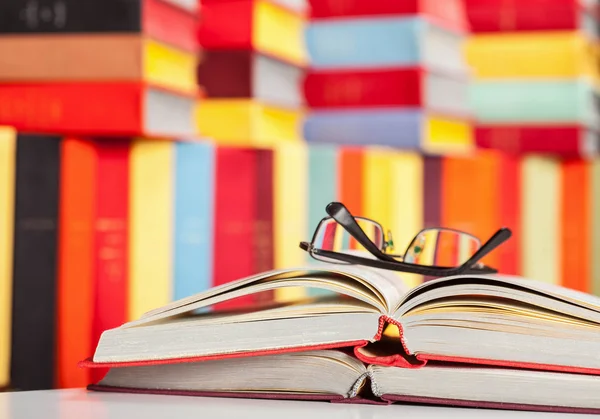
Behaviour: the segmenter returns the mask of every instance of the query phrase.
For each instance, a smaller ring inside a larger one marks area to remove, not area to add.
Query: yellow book
[[[364,156],[362,185],[363,195],[363,214],[354,214],[373,219],[381,224],[387,234],[387,230],[392,228],[392,222],[393,218],[392,209],[392,179],[393,175],[392,168],[392,157],[395,152],[390,149],[373,147],[365,150]]]
[[[422,140],[422,146],[424,151],[435,154],[464,154],[473,151],[475,147],[473,128],[469,122],[458,119],[450,118],[434,115],[429,115],[425,121],[424,136]]]
[[[600,255],[600,158],[596,158],[591,162],[590,167],[591,172],[590,177],[591,197],[590,202],[592,206],[590,213],[592,218],[591,222],[592,230],[592,244],[590,248],[591,253],[590,260],[592,264],[591,271],[591,292],[595,295],[600,296],[600,258],[597,256]]]
[[[423,204],[424,200],[423,187],[424,183],[423,172],[424,168],[423,157],[416,153],[399,153],[391,155],[391,189],[390,193],[391,221],[390,228],[392,232],[395,247],[394,254],[402,254],[419,231],[423,228],[424,222],[423,218],[424,212]],[[423,276],[403,273],[400,275],[409,287],[413,287],[421,283]]]
[[[198,91],[198,86],[196,76],[196,71],[198,63],[197,54],[179,50],[175,48],[150,39],[146,39],[144,47],[144,80],[153,84],[177,91],[195,95]]]
[[[475,78],[486,79],[519,78],[571,78],[581,76],[597,79],[599,69],[597,64],[598,56],[598,47],[580,33],[572,31],[544,31],[540,32],[527,32],[477,35],[470,37],[465,47],[465,54],[468,64],[472,67]]]
[[[256,1],[253,16],[253,43],[257,50],[272,55],[301,66],[307,65],[308,60],[308,56],[304,41],[305,19],[300,15],[292,12],[287,9],[267,1]]]
[[[168,141],[137,139],[132,144],[130,163],[130,231],[129,292],[129,319],[139,318],[143,313],[171,302],[172,266],[173,171],[174,144]]]
[[[268,147],[284,142],[302,142],[302,126],[303,116],[301,111],[281,108],[265,105],[253,100],[208,99],[200,102],[196,109],[196,128],[204,136],[213,138],[218,144],[225,145],[254,146]]]
[[[274,171],[273,175],[274,189],[274,249],[275,269],[286,268],[302,265],[306,263],[305,252],[299,249],[299,242],[304,241],[310,241],[311,237],[306,236],[308,222],[307,218],[308,178],[307,170],[308,164],[308,152],[307,147],[303,142],[293,144],[280,144],[274,148]],[[306,290],[301,288],[284,288],[275,291],[275,300],[280,301],[287,301],[305,297]]]
[[[11,320],[12,303],[13,232],[14,220],[15,176],[16,133],[12,128],[0,127],[0,388],[8,386],[10,377]]]
[[[527,156],[522,159],[521,174],[522,187],[521,194],[522,209],[521,232],[522,264],[521,275],[532,279],[560,285],[561,277],[561,271],[560,212],[562,195],[561,186],[561,170],[560,163],[554,159],[536,156]]]

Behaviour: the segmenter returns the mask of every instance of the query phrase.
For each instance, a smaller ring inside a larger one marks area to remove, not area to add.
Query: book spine
[[[93,243],[96,199],[95,188],[97,181],[96,153],[91,142],[74,138],[67,138],[62,141],[61,156],[59,225],[58,238],[58,248],[57,327],[57,368],[56,387],[61,388],[83,387],[89,384],[89,372],[72,367],[80,360],[85,359],[93,351],[92,342],[92,330],[94,299],[94,276],[95,262],[93,258]]]
[[[253,49],[253,24],[254,0],[233,0],[224,2],[210,2],[202,5],[201,13],[202,17],[199,23],[198,34],[198,41],[201,47],[206,50],[219,49]]]
[[[92,348],[96,347],[101,335],[105,330],[119,326],[127,321],[129,251],[128,246],[129,236],[128,232],[129,218],[129,162],[131,145],[129,141],[115,142],[98,139],[93,144],[96,155],[96,172],[94,217],[92,226],[93,240],[93,260],[94,264],[93,277],[94,294],[92,332]],[[99,369],[91,371],[91,382],[98,382],[108,370]]]
[[[256,207],[254,230],[254,273],[263,272],[274,269],[274,181],[273,177],[274,167],[274,153],[272,149],[256,149],[256,199],[255,203]],[[259,293],[256,299],[258,303],[273,301],[275,293],[271,291]]]
[[[423,184],[424,193],[423,198],[424,218],[423,222],[424,228],[441,227],[442,191],[442,170],[443,158],[439,156],[425,156],[423,164],[424,169]]]
[[[362,179],[364,168],[364,150],[360,148],[342,147],[340,151],[339,162],[338,184],[341,201],[353,214],[359,215],[363,213],[363,198],[364,192],[363,190]],[[312,234],[308,238],[312,238]]]
[[[5,1],[0,4],[0,33],[65,33],[120,32],[139,32],[141,28],[141,6],[142,0],[106,0],[101,2],[73,0],[28,0],[26,1]]]
[[[208,97],[213,98],[249,98],[253,97],[253,87],[252,83],[253,67],[252,51],[248,50],[208,50],[202,52],[202,59],[198,67],[197,74],[198,84],[202,85]]]
[[[498,0],[466,0],[465,2],[468,18],[473,32],[505,32],[528,31],[557,30],[577,30],[580,26],[579,14],[580,6],[578,1],[568,0],[537,0],[524,3],[515,1],[508,3]]]
[[[367,71],[318,71],[310,72],[306,77],[304,84],[304,91],[307,103],[314,108],[374,106],[410,106],[419,107],[423,105],[423,95],[422,72],[417,69],[379,70]]]
[[[172,263],[173,177],[174,146],[171,141],[135,139],[130,152],[129,173],[130,178],[129,199],[129,257],[128,320],[136,319],[146,312],[167,304],[172,300]]]
[[[30,135],[19,135],[17,140],[16,167],[16,183],[13,272],[12,342],[11,347],[11,383],[13,388],[19,390],[51,389],[55,384],[56,306],[57,282],[59,188],[61,139],[57,137]]]
[[[422,22],[417,18],[362,18],[360,19],[349,19],[343,22],[314,21],[309,24],[306,31],[306,44],[311,60],[311,67],[316,69],[359,68],[376,68],[384,66],[406,66],[419,65],[421,61],[421,44]],[[395,39],[394,44],[388,43],[389,39]]]
[[[126,83],[109,82],[105,83],[59,83],[29,84],[0,84],[0,125],[10,125],[21,131],[28,132],[68,133],[76,135],[94,132],[100,135],[139,135],[142,130],[142,102],[143,86],[138,83]],[[80,106],[82,98],[95,98],[84,107]]]
[[[213,263],[213,209],[215,174],[215,150],[213,145],[209,143],[181,142],[175,145],[175,210],[174,233],[174,283],[173,298],[177,300],[209,289],[212,285]]]
[[[197,37],[198,24],[198,20],[195,12],[191,12],[169,2],[164,0],[143,0],[143,13],[142,20],[144,33],[157,40],[191,53],[196,53],[199,49]]]
[[[507,125],[477,125],[475,129],[475,138],[476,144],[479,148],[499,150],[511,155],[522,155],[530,153],[559,156],[565,158],[575,158],[587,156],[587,152],[582,146],[582,135],[585,135],[585,130],[576,125],[555,125],[551,126],[533,125],[529,126]]]
[[[213,242],[214,287],[254,274],[254,231],[256,204],[256,153],[250,149],[219,146],[216,151],[216,176],[214,237]],[[254,296],[246,296],[218,305],[223,308],[231,308],[251,304]]]
[[[314,111],[307,116],[304,126],[304,137],[308,143],[323,143],[345,145],[368,145],[389,146],[404,149],[416,150],[421,149],[423,134],[423,119],[424,115],[420,112],[412,109],[384,108],[379,108],[375,110],[329,111]]]
[[[590,248],[590,259],[592,263],[591,282],[591,293],[600,297],[600,260],[597,256],[600,252],[600,158],[594,158],[590,164],[590,171],[589,192],[591,197],[590,202],[590,208],[592,242]]]
[[[504,154],[501,159],[498,178],[500,194],[501,198],[499,204],[501,225],[510,228],[513,233],[512,238],[506,242],[498,249],[499,255],[499,267],[500,271],[510,275],[520,275],[522,268],[521,263],[522,251],[520,246],[521,228],[521,191],[522,185],[520,171],[520,157]]]
[[[0,388],[8,387],[10,382],[11,334],[11,320],[13,277],[13,243],[15,192],[16,132],[10,127],[0,127]]]
[[[561,230],[562,262],[562,271],[560,285],[586,293],[592,292],[591,279],[591,264],[590,253],[592,234],[591,216],[590,211],[591,207],[590,182],[591,167],[588,161],[574,160],[561,161],[562,174],[561,217],[560,224]]]
[[[464,4],[462,0],[449,0],[442,2],[434,0],[411,0],[399,2],[395,0],[381,0],[376,2],[372,2],[367,0],[311,0],[311,18],[315,19],[339,17],[355,17],[401,15],[425,15],[429,17],[437,19],[440,23],[448,27],[457,30],[463,31],[467,30],[468,26]]]

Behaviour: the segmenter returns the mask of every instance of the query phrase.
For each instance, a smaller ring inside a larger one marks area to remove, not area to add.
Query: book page
[[[121,327],[133,327],[204,308],[228,300],[246,295],[287,287],[315,287],[350,296],[371,305],[383,314],[391,315],[393,309],[399,302],[407,290],[405,284],[392,272],[362,267],[346,265],[329,264],[325,266],[313,267],[303,267],[272,271],[243,279],[219,286],[144,314],[140,319],[127,323]]]

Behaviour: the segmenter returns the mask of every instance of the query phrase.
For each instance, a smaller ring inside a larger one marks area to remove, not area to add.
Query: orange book
[[[93,252],[94,190],[89,186],[95,183],[96,164],[94,148],[89,142],[73,138],[67,138],[62,142],[61,159],[59,222],[58,281],[57,306],[58,310],[57,351],[57,388],[81,387],[89,384],[89,370],[77,368],[76,363],[92,351],[93,284]]]
[[[359,216],[363,215],[363,193],[362,182],[364,154],[362,149],[358,148],[342,148],[340,151],[339,180],[340,200],[353,214]]]
[[[462,230],[474,235],[484,242],[498,229],[502,226],[499,209],[500,201],[499,156],[496,152],[481,151],[471,156],[465,157],[445,157],[442,163],[441,226]],[[498,252],[493,252],[484,258],[484,263],[497,268],[500,260]]]
[[[591,233],[592,229],[591,220],[591,198],[590,194],[591,170],[589,163],[582,160],[567,160],[562,163],[562,192],[561,238],[563,251],[562,256],[562,280],[560,285],[584,292],[591,292]]]

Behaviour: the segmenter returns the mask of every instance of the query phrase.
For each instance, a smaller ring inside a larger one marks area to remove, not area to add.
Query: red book
[[[83,83],[56,83],[0,84],[0,125],[12,126],[21,131],[87,135],[91,133],[95,135],[128,137],[135,136],[185,136],[194,134],[193,113],[196,98],[185,96],[136,82],[110,82],[106,83],[87,82]]]
[[[338,175],[341,201],[354,215],[361,215],[364,213],[363,208],[363,182],[362,180],[364,168],[364,150],[359,148],[343,147],[340,151],[339,175]]]
[[[512,274],[517,275],[521,273],[521,202],[521,171],[520,158],[518,157],[505,154],[498,154],[496,183],[499,193],[499,200],[498,205],[500,226],[510,228],[513,234],[511,238],[494,251],[498,253],[498,267],[499,271],[505,274]]]
[[[400,15],[425,15],[437,21],[443,26],[462,31],[469,30],[463,0],[391,0],[310,0],[312,19],[339,17],[354,17]]]
[[[143,3],[143,30],[152,37],[167,44],[171,45],[190,52],[196,52],[199,48],[196,34],[198,25],[196,14],[163,0],[145,0]]]
[[[216,156],[216,179],[214,249],[214,281],[213,286],[224,284],[250,275],[254,273],[256,260],[254,243],[255,235],[255,215],[257,207],[257,155],[254,150],[245,148],[227,147],[217,147]],[[222,305],[223,308],[232,308],[253,303],[253,296],[246,296],[234,300]]]
[[[457,114],[468,114],[468,79],[457,76],[452,76],[431,72],[418,67],[412,68],[399,68],[375,70],[327,71],[311,71],[305,76],[303,88],[308,105],[314,108],[384,107],[388,106],[401,107],[424,107],[446,113]]]
[[[543,126],[531,125],[516,126],[508,125],[480,125],[475,127],[475,137],[477,146],[481,148],[500,150],[508,154],[517,155],[528,153],[534,153],[558,156],[565,158],[577,158],[592,155],[598,152],[599,146],[599,138],[597,134],[577,125],[547,125]]]
[[[530,0],[526,1],[518,0],[465,0],[468,18],[472,32],[498,32],[521,31],[552,30],[576,30],[582,27],[583,8],[578,0]]]

